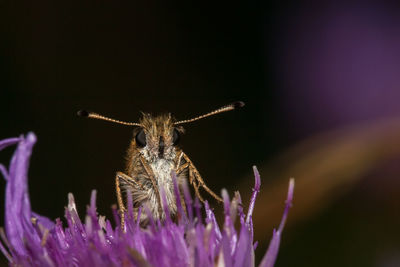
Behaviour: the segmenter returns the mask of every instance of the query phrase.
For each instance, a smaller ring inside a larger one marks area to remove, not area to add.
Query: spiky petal
[[[164,191],[160,190],[166,219],[164,223],[152,219],[148,207],[144,206],[140,212],[146,212],[150,218],[149,226],[145,229],[139,226],[140,217],[135,220],[132,210],[132,198],[128,198],[128,210],[125,215],[126,225],[124,232],[119,226],[119,216],[117,210],[113,210],[117,227],[113,227],[110,221],[97,214],[96,205],[96,190],[92,193],[84,222],[79,218],[73,194],[68,194],[68,204],[65,210],[66,226],[58,218],[54,222],[47,218],[34,213],[31,209],[27,183],[27,175],[32,148],[36,141],[36,137],[32,132],[25,137],[13,138],[0,141],[0,150],[8,146],[19,143],[13,156],[8,170],[0,164],[0,171],[6,179],[5,234],[0,249],[12,265],[23,266],[216,266],[234,267],[239,266],[254,266],[254,251],[252,215],[256,198],[261,186],[259,173],[254,166],[255,184],[247,215],[244,214],[239,193],[236,193],[231,201],[228,192],[223,191],[225,219],[221,229],[217,223],[214,213],[206,201],[204,208],[206,217],[202,219],[201,206],[197,199],[192,200],[187,185],[183,186],[185,205],[181,200],[175,174],[172,173],[178,213],[177,223],[170,218]],[[280,238],[293,197],[294,182],[291,180],[285,209],[281,224],[274,233],[268,250],[260,266],[273,266],[278,252]],[[237,214],[241,225],[238,230],[234,227]]]

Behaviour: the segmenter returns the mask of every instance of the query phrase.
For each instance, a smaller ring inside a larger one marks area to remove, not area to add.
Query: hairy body
[[[183,133],[183,127],[174,127],[174,121],[170,114],[153,117],[148,114],[144,114],[140,123],[143,127],[134,131],[134,136],[138,136],[142,130],[146,137],[145,146],[141,147],[138,143],[138,138],[133,138],[127,151],[126,168],[124,173],[117,173],[117,178],[122,194],[131,192],[135,217],[140,206],[146,203],[152,214],[155,219],[164,220],[165,216],[162,208],[160,191],[163,189],[171,216],[175,218],[177,211],[176,200],[173,181],[171,174],[173,170],[176,174],[179,189],[181,192],[183,181],[189,177],[189,170],[196,168],[187,162],[187,157],[177,145],[178,134]],[[147,223],[147,213],[142,213],[140,219],[142,225]],[[194,177],[189,179],[192,184],[197,180]],[[198,173],[196,169],[193,173]],[[162,148],[160,145],[162,139]]]
[[[184,199],[182,193],[182,185],[187,179],[194,189],[196,196],[203,202],[205,201],[200,194],[200,188],[202,188],[218,201],[222,202],[222,199],[207,187],[199,173],[187,155],[178,146],[180,136],[184,131],[181,124],[188,123],[220,113],[228,111],[244,106],[244,103],[239,101],[205,114],[188,120],[176,121],[168,114],[157,116],[153,116],[145,113],[139,123],[131,122],[126,122],[109,118],[99,114],[82,110],[78,112],[78,115],[91,118],[99,119],[129,126],[136,126],[134,132],[134,136],[128,148],[126,160],[126,167],[124,172],[117,172],[115,181],[118,203],[121,214],[121,225],[124,229],[125,213],[126,209],[124,201],[127,193],[131,194],[132,198],[134,213],[136,218],[138,213],[139,207],[146,203],[154,219],[165,220],[165,215],[163,211],[160,192],[164,192],[169,210],[172,217],[177,216],[176,195],[174,191],[174,186],[171,174],[173,170],[177,177],[177,182],[181,201],[184,203]],[[147,215],[144,211],[140,217],[140,221],[141,225],[145,225],[148,220]]]
[[[134,206],[134,211],[136,214],[138,209],[143,203],[147,202],[149,208],[155,218],[164,219],[164,215],[160,201],[160,190],[163,189],[165,194],[170,212],[173,217],[177,211],[175,199],[174,187],[171,174],[173,170],[177,175],[177,181],[180,188],[188,172],[187,168],[177,173],[179,166],[186,162],[182,157],[182,149],[172,146],[173,142],[172,133],[174,129],[171,116],[161,116],[153,118],[149,115],[144,115],[141,123],[147,131],[148,142],[146,142],[146,146],[141,149],[137,146],[135,138],[133,138],[128,149],[126,167],[125,173],[136,180],[138,184],[127,183],[125,179],[120,179],[121,187],[125,192],[130,191],[132,195],[132,199]],[[162,136],[165,141],[164,155],[160,157],[159,150],[159,136]],[[145,221],[147,217],[144,212],[141,220]],[[139,133],[135,130],[134,135]],[[154,185],[151,175],[155,181]]]

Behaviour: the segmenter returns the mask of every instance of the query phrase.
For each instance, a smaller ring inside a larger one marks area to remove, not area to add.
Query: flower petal
[[[289,210],[292,205],[294,188],[294,178],[290,179],[288,193],[286,201],[285,209],[278,230],[273,229],[273,235],[266,253],[259,266],[262,267],[273,267],[275,263],[279,249],[281,237],[281,234],[283,230],[287,217]]]
[[[11,160],[9,172],[9,180],[6,186],[5,217],[5,226],[7,237],[14,251],[17,255],[27,255],[28,252],[24,245],[24,239],[29,238],[34,243],[40,243],[40,239],[35,234],[35,230],[31,222],[31,218],[32,214],[30,204],[27,185],[27,173],[29,165],[29,161],[33,146],[36,141],[36,136],[32,133],[28,133],[27,138],[10,139],[6,142],[2,142],[3,147],[19,141],[17,149]]]
[[[0,151],[7,147],[15,144],[19,142],[24,138],[21,137],[18,137],[14,138],[10,138],[2,140],[0,140]]]
[[[6,236],[5,243],[10,253],[0,242],[0,250],[13,265],[24,266],[191,266],[254,266],[254,261],[253,226],[252,217],[255,201],[261,185],[260,175],[254,166],[255,184],[247,215],[244,214],[239,193],[230,200],[226,190],[221,191],[224,202],[224,224],[220,231],[214,212],[206,201],[204,207],[206,218],[202,218],[202,206],[198,199],[192,199],[189,188],[185,182],[178,185],[175,173],[171,173],[177,207],[177,223],[172,220],[167,202],[165,191],[160,189],[161,198],[166,220],[161,222],[153,218],[149,208],[145,205],[138,210],[150,219],[147,228],[141,228],[138,219],[134,218],[132,196],[128,193],[127,205],[128,209],[125,215],[125,229],[120,229],[120,216],[115,205],[113,209],[116,224],[115,228],[103,216],[99,216],[96,209],[96,191],[92,192],[84,224],[79,217],[73,195],[68,194],[68,204],[65,210],[66,226],[64,227],[59,219],[54,223],[50,220],[31,211],[28,189],[27,175],[32,147],[37,139],[31,132],[24,138],[12,138],[0,141],[0,150],[10,145],[18,143],[18,146],[12,158],[8,172],[4,166],[0,165],[0,170],[7,179],[6,192],[6,216],[5,224]],[[274,232],[269,248],[260,266],[273,266],[278,252],[281,234],[292,202],[294,183],[291,179],[285,210],[278,230]],[[235,227],[235,220],[239,216],[239,233]]]

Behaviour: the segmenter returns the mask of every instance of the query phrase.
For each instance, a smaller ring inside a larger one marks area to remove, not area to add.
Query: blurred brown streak
[[[400,155],[400,118],[367,123],[313,136],[297,145],[272,162],[259,167],[262,180],[262,187],[256,204],[254,216],[255,240],[262,240],[270,236],[273,228],[278,226],[283,211],[286,194],[290,177],[295,177],[295,184],[294,203],[287,222],[289,226],[300,221],[304,221],[316,214],[357,184],[360,180],[384,162]],[[270,183],[266,182],[269,177],[273,177],[275,181]],[[249,195],[244,195],[242,199],[250,199]]]

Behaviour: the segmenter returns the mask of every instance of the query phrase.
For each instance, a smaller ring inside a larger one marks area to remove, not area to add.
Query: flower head
[[[186,186],[184,192],[186,207],[182,207],[176,182],[175,189],[178,212],[178,219],[175,223],[169,216],[169,209],[165,206],[166,200],[161,189],[162,200],[166,219],[163,223],[152,219],[148,208],[144,206],[139,213],[145,213],[151,218],[147,228],[142,228],[139,223],[139,219],[133,219],[132,200],[128,198],[128,209],[126,213],[125,229],[120,228],[119,213],[114,208],[114,219],[117,226],[113,227],[110,221],[96,213],[96,190],[92,194],[84,222],[79,218],[73,195],[68,194],[68,205],[65,210],[66,226],[58,218],[54,222],[47,218],[34,213],[31,209],[27,183],[27,174],[31,152],[37,138],[30,132],[26,137],[12,138],[0,141],[0,150],[11,145],[18,144],[8,169],[0,164],[0,171],[7,181],[5,208],[5,234],[1,234],[3,241],[0,245],[0,249],[12,265],[23,266],[218,266],[254,266],[254,249],[252,216],[255,200],[260,188],[260,176],[254,166],[255,185],[247,214],[243,211],[239,192],[230,200],[227,192],[223,190],[225,220],[222,229],[218,226],[214,213],[206,201],[204,207],[205,219],[202,215],[201,205],[197,199],[193,200]],[[291,180],[285,209],[281,224],[274,232],[268,249],[260,265],[264,267],[273,266],[277,256],[282,231],[292,201],[294,182]],[[234,223],[237,216],[240,222],[240,228],[236,230]]]

